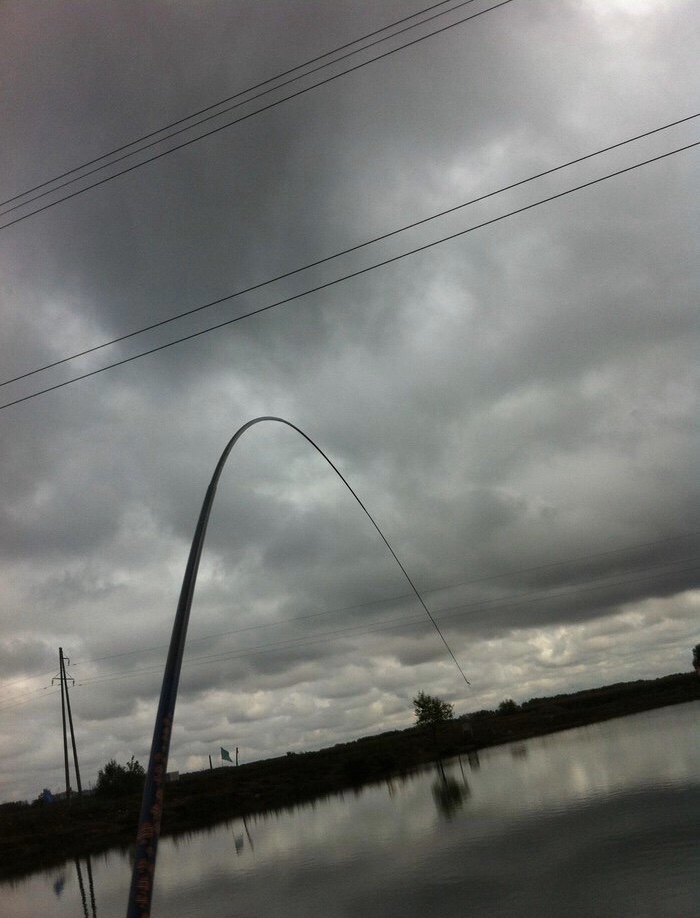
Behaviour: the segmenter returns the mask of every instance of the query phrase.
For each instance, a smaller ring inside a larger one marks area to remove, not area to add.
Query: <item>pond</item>
[[[430,918],[568,916],[592,918],[653,918],[696,915],[700,894],[700,843],[697,823],[700,812],[700,747],[698,729],[699,701],[487,750],[442,763],[406,778],[389,781],[292,809],[229,822],[209,831],[161,841],[152,913],[155,918],[229,918],[355,918]],[[124,917],[131,870],[127,855],[111,852],[1,886],[0,914],[20,918],[56,916]]]

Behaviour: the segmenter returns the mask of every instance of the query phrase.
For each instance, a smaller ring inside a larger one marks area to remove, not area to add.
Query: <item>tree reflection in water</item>
[[[434,801],[441,816],[448,820],[452,819],[461,809],[471,793],[468,783],[466,779],[460,757],[459,761],[462,777],[461,783],[447,773],[441,760],[436,765],[437,776],[431,788]]]

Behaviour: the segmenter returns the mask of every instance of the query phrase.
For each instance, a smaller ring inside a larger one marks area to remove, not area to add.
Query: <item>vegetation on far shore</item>
[[[694,673],[623,683],[575,693],[532,699],[519,706],[509,698],[495,711],[481,711],[453,719],[444,708],[437,724],[427,715],[414,727],[367,737],[314,752],[296,753],[233,767],[225,767],[184,775],[166,787],[163,835],[186,832],[245,815],[290,806],[411,771],[437,759],[669,705],[700,699],[700,678]],[[105,767],[112,792],[67,801],[0,804],[0,878],[17,877],[79,857],[117,847],[127,848],[133,842],[138,821],[141,775],[133,760],[124,767],[111,762]],[[417,700],[432,702],[444,703],[420,693]],[[131,776],[122,793],[122,770]]]

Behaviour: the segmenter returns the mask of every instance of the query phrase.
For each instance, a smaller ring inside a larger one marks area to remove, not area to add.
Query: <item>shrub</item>
[[[113,758],[99,771],[96,787],[96,795],[104,797],[119,797],[140,792],[144,783],[145,771],[138,761],[132,756],[130,761],[123,765],[118,764]]]
[[[518,712],[519,707],[515,701],[511,699],[505,699],[499,704],[498,709],[498,713],[504,715],[512,714]]]

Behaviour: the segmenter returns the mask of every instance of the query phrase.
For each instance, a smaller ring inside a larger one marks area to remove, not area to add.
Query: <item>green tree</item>
[[[497,710],[499,714],[509,714],[516,713],[519,709],[519,707],[515,701],[511,699],[504,699],[499,705]]]
[[[428,695],[421,690],[413,700],[414,709],[416,720],[416,725],[420,726],[429,725],[434,729],[440,724],[453,718],[453,705],[444,701],[437,697]]]
[[[124,765],[118,764],[113,758],[99,771],[96,786],[96,795],[107,797],[119,797],[138,792],[142,790],[145,773],[144,769],[132,754],[131,760]]]
[[[696,672],[700,676],[700,643],[695,645],[693,649],[693,666]]]

